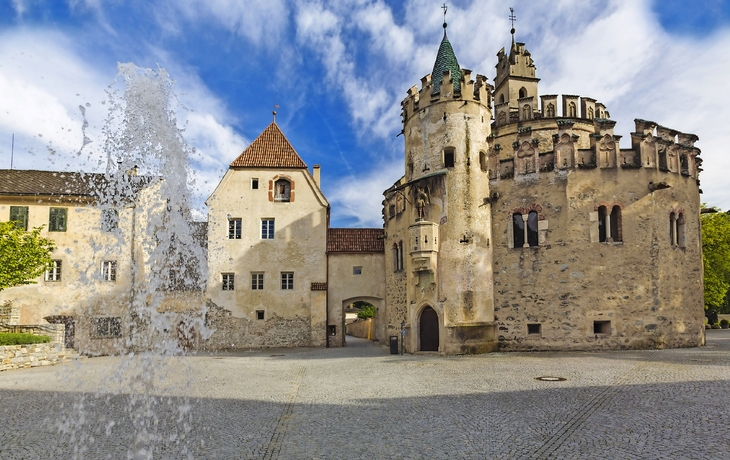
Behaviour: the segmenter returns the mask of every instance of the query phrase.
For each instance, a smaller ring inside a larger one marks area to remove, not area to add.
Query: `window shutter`
[[[28,218],[28,206],[10,206],[10,221],[14,221],[17,222],[16,227],[24,229],[22,230],[27,230]]]

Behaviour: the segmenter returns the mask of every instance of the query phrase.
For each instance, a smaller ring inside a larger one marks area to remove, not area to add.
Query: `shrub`
[[[713,323],[711,327],[713,329],[721,329],[721,325],[718,323]]]
[[[41,335],[35,335],[27,333],[0,333],[0,346],[11,345],[21,345],[41,343],[48,343],[52,340],[50,337]]]
[[[721,326],[726,325],[730,325],[730,321],[726,319],[722,319],[720,322],[720,324]]]

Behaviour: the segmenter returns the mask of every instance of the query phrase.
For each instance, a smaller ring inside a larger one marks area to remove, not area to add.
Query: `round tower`
[[[386,220],[386,231],[393,237],[403,238],[407,242],[400,256],[403,260],[404,282],[407,290],[406,317],[407,329],[406,348],[413,351],[436,350],[434,335],[438,336],[438,351],[449,353],[479,353],[495,349],[491,239],[491,200],[487,170],[487,139],[491,131],[491,87],[481,74],[472,79],[470,70],[461,68],[447,36],[444,22],[444,33],[431,74],[423,77],[420,91],[415,85],[402,103],[403,131],[405,142],[405,178],[391,190],[392,195],[402,194],[405,199],[403,218]],[[438,321],[438,330],[434,331],[436,317]]]

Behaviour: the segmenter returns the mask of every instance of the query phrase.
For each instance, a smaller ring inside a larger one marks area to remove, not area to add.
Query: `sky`
[[[232,162],[270,123],[277,104],[277,123],[308,166],[322,165],[322,189],[332,206],[332,227],[382,227],[381,194],[405,172],[399,104],[410,87],[431,71],[443,32],[443,0],[245,0],[0,0],[0,168],[12,168],[104,172],[107,160],[103,131],[107,118],[109,95],[124,89],[116,77],[119,63],[133,63],[142,68],[165,69],[174,82],[176,119],[192,152],[189,169],[194,180],[195,219],[205,220],[205,201]],[[624,148],[629,148],[635,118],[650,120],[679,131],[697,134],[704,161],[701,176],[702,202],[730,210],[730,156],[724,151],[730,143],[728,87],[730,72],[730,0],[575,0],[529,1],[465,0],[448,2],[448,35],[461,66],[494,80],[497,51],[510,44],[509,6],[515,7],[517,40],[525,43],[536,64],[540,94],[576,94],[606,103]]]

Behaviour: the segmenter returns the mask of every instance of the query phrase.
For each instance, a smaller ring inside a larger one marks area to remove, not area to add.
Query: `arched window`
[[[685,218],[683,213],[679,213],[677,220],[677,245],[682,248],[686,247],[686,233]]]
[[[519,91],[519,98],[522,98],[527,97],[527,91],[523,86]]]
[[[489,168],[488,161],[488,157],[486,152],[480,150],[479,155],[480,167],[481,171],[486,172],[487,172]]]
[[[401,239],[398,244],[398,270],[401,271],[404,269],[403,247],[403,243]]]
[[[504,94],[500,94],[499,99],[499,103],[501,104],[505,102]]]
[[[547,118],[551,118],[555,117],[555,108],[554,104],[550,103],[549,103],[547,107],[546,114]]]
[[[518,213],[513,214],[513,236],[514,248],[531,247],[538,246],[538,213],[535,211],[530,211],[526,216],[522,214]]]
[[[568,117],[573,118],[575,118],[577,115],[576,105],[574,102],[570,102],[569,106],[568,107]]]
[[[529,246],[538,246],[538,213],[535,211],[530,211],[528,215],[527,226],[527,239]]]
[[[670,245],[675,246],[677,243],[677,219],[676,215],[674,212],[670,213],[670,220],[669,218],[670,224]]]
[[[621,208],[617,205],[612,208],[610,219],[610,224],[611,232],[610,236],[613,242],[622,242],[621,213]]]
[[[444,149],[443,154],[444,167],[450,168],[455,166],[455,152],[454,148],[450,147],[448,147]]]
[[[600,206],[598,209],[598,220],[599,238],[599,242],[607,242],[607,228],[606,224],[607,216],[607,210],[605,206]]]
[[[587,118],[589,119],[593,119],[594,117],[594,109],[591,107],[590,106],[587,110]]]
[[[393,271],[395,272],[399,271],[399,267],[398,269],[399,263],[399,251],[397,243],[394,243],[393,246],[392,250],[393,260]]]
[[[280,202],[289,202],[291,195],[291,184],[288,180],[284,179],[279,179],[274,183],[275,195],[275,201]]]
[[[524,242],[525,240],[524,235],[525,223],[522,217],[522,214],[516,213],[513,216],[513,234],[514,248],[520,248],[524,246]]]
[[[530,120],[531,118],[531,109],[530,105],[526,104],[525,104],[522,111],[523,113],[523,119],[526,120]]]

